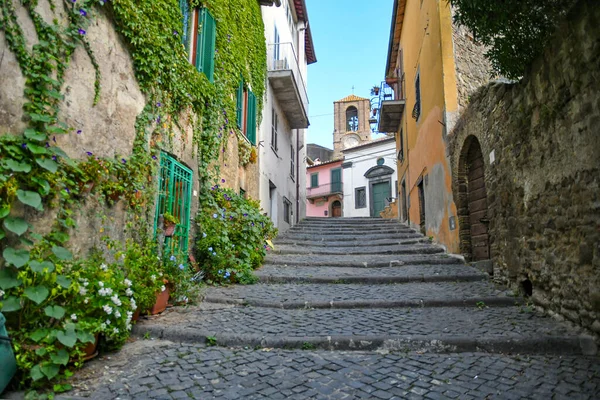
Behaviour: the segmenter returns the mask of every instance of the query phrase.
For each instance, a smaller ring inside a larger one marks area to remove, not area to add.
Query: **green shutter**
[[[243,79],[241,79],[239,83],[239,86],[237,92],[237,102],[236,109],[237,125],[241,130],[243,121],[242,122],[243,112],[243,98],[244,94],[243,89]]]
[[[181,33],[182,44],[184,45],[186,52],[189,52],[189,47],[190,43],[189,36],[190,14],[190,10],[188,0],[179,0],[179,4],[181,12],[183,17],[182,22],[183,30]]]
[[[256,98],[252,91],[248,91],[247,117],[246,124],[246,135],[250,142],[254,145],[256,145],[256,124],[257,120],[256,111]]]
[[[203,72],[211,83],[214,81],[214,58],[216,35],[216,24],[214,18],[206,8],[202,8],[200,11],[198,33],[196,60],[195,64],[198,71]]]
[[[318,181],[318,173],[313,173],[315,174],[311,174],[311,188],[315,188],[319,186]]]

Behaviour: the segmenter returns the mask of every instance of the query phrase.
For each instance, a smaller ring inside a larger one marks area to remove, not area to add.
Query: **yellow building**
[[[450,252],[458,253],[460,248],[458,230],[457,211],[452,194],[452,172],[447,153],[446,143],[461,109],[465,106],[472,91],[489,80],[489,65],[483,56],[483,49],[473,43],[473,39],[465,29],[453,24],[451,7],[446,0],[395,0],[394,4],[385,77],[386,83],[382,85],[380,99],[379,132],[395,132],[398,152],[398,213],[400,218],[446,246]]]

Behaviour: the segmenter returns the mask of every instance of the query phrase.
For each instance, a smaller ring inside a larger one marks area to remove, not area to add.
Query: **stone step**
[[[533,311],[523,311],[516,307],[461,307],[370,309],[282,309],[228,306],[220,309],[174,309],[160,317],[160,322],[142,321],[134,327],[133,333],[139,337],[150,335],[157,338],[180,342],[205,342],[208,336],[218,344],[226,346],[280,348],[321,348],[333,350],[380,350],[434,352],[467,352],[472,351],[496,353],[549,354],[574,354],[593,355],[597,353],[597,346],[592,338],[584,335],[574,328]]]
[[[396,255],[419,254],[417,255],[432,254],[438,254],[446,252],[443,247],[426,244],[403,245],[385,246],[369,246],[367,242],[363,246],[345,247],[332,247],[334,246],[323,247],[319,246],[315,247],[287,245],[281,245],[276,247],[271,254],[294,254],[303,255],[307,254],[334,255],[366,255],[371,254],[380,255],[385,254]]]
[[[264,260],[264,264],[298,266],[317,266],[358,267],[368,268],[375,267],[383,267],[428,264],[463,264],[462,258],[445,254],[398,254],[380,255],[376,254],[370,255],[336,255],[336,256],[320,254],[321,255],[310,254],[306,255],[276,254],[269,252]]]
[[[293,232],[288,231],[282,235],[277,237],[276,241],[281,240],[301,240],[324,241],[332,240],[345,241],[366,241],[384,239],[396,240],[407,239],[424,239],[423,235],[415,232],[389,233],[374,233],[358,235],[354,233],[344,233],[328,234],[320,232],[311,233]]]
[[[387,224],[400,223],[397,219],[388,219],[368,217],[344,217],[340,218],[322,217],[306,217],[300,221],[301,224],[310,223],[340,224],[354,224],[358,225],[363,224]]]
[[[406,265],[399,267],[375,267],[371,268],[357,267],[325,267],[305,266],[297,267],[293,266],[265,265],[255,272],[260,282],[269,283],[304,283],[335,284],[348,283],[381,284],[416,282],[459,282],[486,281],[490,279],[488,275],[474,268],[461,264],[439,264],[437,265]]]
[[[297,226],[291,228],[286,232],[303,233],[311,233],[318,232],[322,234],[331,234],[340,233],[357,234],[380,233],[412,233],[417,232],[413,229],[397,225],[391,225],[388,227],[368,227],[364,228],[360,227],[352,228],[354,227],[342,227],[330,226],[314,227],[297,225]]]
[[[319,308],[395,308],[418,307],[495,306],[513,306],[517,303],[525,303],[524,299],[516,297],[504,290],[496,289],[491,283],[480,281],[462,282],[415,283],[379,285],[375,284],[337,284],[333,285],[313,284],[259,284],[255,285],[208,288],[205,293],[204,302],[290,309]]]
[[[309,240],[299,239],[283,238],[274,240],[274,245],[288,245],[318,247],[345,247],[368,246],[379,246],[402,245],[406,245],[424,243],[430,243],[429,239],[414,237],[416,238],[398,239],[377,239],[365,241],[361,239],[347,240],[342,241],[338,240],[328,240],[324,238],[321,240]]]
[[[411,229],[406,224],[402,224],[397,222],[377,223],[362,223],[358,224],[344,223],[318,222],[320,223],[310,222],[302,222],[294,226],[294,228],[311,227],[317,228],[321,227],[330,228],[338,228],[359,229],[378,228],[385,229],[394,227],[399,228]]]

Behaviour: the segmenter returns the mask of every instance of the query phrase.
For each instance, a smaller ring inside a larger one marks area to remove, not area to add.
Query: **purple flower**
[[[175,30],[174,29],[173,34],[174,36],[178,36],[178,32]]]
[[[124,165],[126,162],[127,161],[123,158],[122,157],[121,161]]]
[[[182,264],[179,264],[179,269],[184,270],[185,268],[186,267]]]
[[[71,3],[76,3],[77,0],[70,0],[73,2]]]
[[[67,191],[65,192],[70,193],[70,189],[68,187],[64,189]]]
[[[56,138],[54,135],[52,139],[55,143],[56,142]]]
[[[49,143],[47,142],[46,141],[45,147],[48,148],[50,147]]]
[[[157,107],[161,107],[162,106],[161,102],[157,102],[156,105]]]
[[[52,156],[52,160],[57,161],[57,157],[56,156]]]
[[[78,28],[78,33],[81,35],[85,35],[86,33],[86,31],[80,28],[79,30]]]
[[[246,217],[249,215],[246,213],[244,213],[243,216]]]
[[[88,151],[85,153],[89,156],[92,156],[94,154],[92,152]]]
[[[79,12],[81,16],[86,16],[87,14],[87,13],[84,9],[80,9]]]
[[[225,123],[228,124],[228,118],[225,118]]]
[[[254,221],[253,223],[252,221],[251,226],[255,226]]]
[[[227,41],[230,42],[231,40],[231,34],[228,34],[227,37]]]
[[[221,179],[221,182],[224,183],[225,183],[225,179]]]
[[[152,159],[157,160],[157,157],[154,155],[152,155]]]
[[[82,130],[77,130],[77,132],[76,132],[78,135],[82,133]]]
[[[159,116],[156,118],[156,122],[159,123],[160,123],[161,119],[161,117]]]
[[[27,147],[27,144],[25,143],[24,143],[20,146],[24,149],[28,148]]]
[[[225,152],[225,148],[223,148],[222,150],[223,154]]]

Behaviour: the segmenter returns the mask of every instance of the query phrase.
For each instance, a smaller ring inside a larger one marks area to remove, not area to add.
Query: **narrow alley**
[[[170,309],[162,315],[141,321],[134,330],[137,341],[126,346],[120,353],[88,365],[79,374],[75,391],[68,394],[96,399],[176,399],[180,398],[269,399],[405,399],[409,398],[512,399],[592,399],[600,397],[600,365],[595,342],[576,328],[537,313],[525,298],[494,285],[487,274],[465,264],[460,258],[447,255],[440,246],[396,221],[366,218],[319,219],[309,218],[280,237],[258,273],[259,282],[255,285],[207,288],[204,302],[198,307]]]

